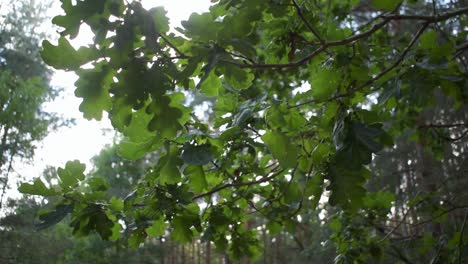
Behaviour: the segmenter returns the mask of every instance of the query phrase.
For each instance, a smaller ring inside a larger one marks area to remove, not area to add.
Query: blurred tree
[[[31,161],[34,155],[35,143],[42,139],[61,122],[54,114],[43,111],[43,104],[53,99],[59,91],[48,84],[51,71],[46,68],[39,55],[40,40],[46,36],[42,27],[43,23],[47,17],[45,15],[49,1],[23,0],[4,2],[0,5],[0,133],[0,181],[1,185],[0,210],[3,205],[4,195],[8,188],[9,180],[14,168],[14,161]]]

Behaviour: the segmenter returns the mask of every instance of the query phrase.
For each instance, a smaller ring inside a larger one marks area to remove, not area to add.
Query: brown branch
[[[302,65],[310,60],[322,52],[324,52],[327,47],[325,46],[321,46],[311,53],[310,54],[295,62],[289,63],[258,64],[247,64],[229,60],[220,60],[221,62],[234,65],[239,67],[241,68],[262,69],[270,69],[274,68],[277,69],[288,68],[297,67]]]
[[[322,38],[320,37],[318,33],[310,24],[303,14],[299,6],[295,0],[292,0],[293,5],[296,10],[298,15],[301,19],[305,25],[319,41],[321,43],[323,43],[324,42]]]
[[[405,49],[401,54],[397,60],[389,67],[385,69],[375,76],[363,84],[357,87],[346,93],[336,95],[329,98],[321,101],[322,102],[334,101],[334,100],[350,96],[359,91],[373,84],[378,80],[397,67],[404,59],[413,46],[425,30],[428,27],[429,23],[424,23],[418,31]],[[289,107],[290,108],[294,108],[313,103],[318,102],[318,100],[312,99]]]
[[[391,71],[399,65],[404,59],[408,53],[422,34],[429,25],[429,23],[424,23],[417,32],[414,36],[413,38],[405,49],[401,54],[397,60],[391,66],[384,70],[364,84],[357,88],[352,91],[353,94],[357,91],[361,90],[366,87],[371,85],[389,72]]]
[[[409,212],[411,211],[412,207],[413,206],[409,206],[407,210],[404,214],[401,221],[388,233],[378,242],[380,243],[384,241],[392,234],[404,223],[406,223],[405,220]],[[413,200],[417,198],[420,195],[421,191],[420,191],[414,196]],[[422,202],[424,200],[420,200],[419,202],[414,205],[415,206],[416,206]]]
[[[468,135],[468,130],[465,130],[460,136],[453,138],[449,136],[450,137],[447,137],[441,134],[437,129],[440,128],[453,128],[464,127],[468,127],[468,124],[466,123],[456,123],[452,124],[433,124],[419,125],[418,128],[423,129],[433,129],[439,137],[440,137],[448,141],[450,141],[454,142],[459,140],[463,138],[467,135]]]
[[[416,19],[425,21],[424,25],[424,29],[431,24],[440,22],[451,18],[468,12],[468,8],[463,8],[440,15],[430,16],[418,16],[392,15],[382,16],[383,20],[368,30],[359,34],[348,37],[341,40],[333,41],[326,41],[322,42],[320,47],[308,55],[297,61],[289,63],[267,64],[247,64],[234,61],[222,60],[222,62],[235,65],[241,68],[264,69],[270,69],[274,68],[276,69],[296,67],[301,66],[330,47],[347,45],[356,41],[364,39],[370,36],[393,20],[401,20],[408,19],[406,20]],[[390,69],[382,75],[384,75],[392,69]],[[420,34],[418,30],[417,35]]]
[[[281,170],[269,176],[264,177],[258,180],[251,181],[247,182],[238,182],[222,185],[202,194],[195,195],[192,199],[193,200],[194,200],[207,196],[211,195],[220,191],[227,188],[236,187],[249,186],[258,184],[269,181],[270,180],[274,178],[280,174],[285,170],[281,168]],[[272,171],[276,170],[279,166],[279,165],[272,169]]]
[[[453,138],[449,136],[448,137],[441,134],[439,131],[435,130],[434,130],[439,137],[448,141],[454,142],[460,140],[466,136],[467,134],[468,136],[468,128],[467,130],[463,132],[460,136]]]
[[[461,209],[468,208],[468,205],[464,205],[460,206],[454,206],[451,208],[444,211],[429,219],[422,221],[410,225],[414,226],[412,227],[422,225],[429,223],[442,216],[456,210]]]
[[[382,15],[383,18],[393,20],[421,20],[425,21],[429,23],[435,23],[443,21],[459,15],[468,14],[468,7],[466,7],[457,10],[440,15],[425,16],[421,15],[402,15],[398,14],[386,15]]]
[[[380,240],[379,239],[379,243],[383,242],[384,241],[389,237],[404,223],[405,223],[405,220],[408,214],[411,210],[413,208],[408,208],[404,215],[403,216],[401,221],[389,232]]]
[[[325,51],[328,47],[340,46],[348,44],[358,40],[366,38],[370,36],[391,21],[390,19],[385,19],[385,20],[375,25],[369,30],[364,32],[341,40],[333,41],[323,42],[320,47],[308,55],[299,60],[295,62],[289,63],[267,64],[243,64],[233,61],[223,61],[223,62],[236,65],[241,68],[264,69],[269,69],[274,68],[278,69],[285,68],[297,67],[302,65],[314,58],[316,56]]]
[[[445,124],[434,124],[430,123],[432,124],[423,125],[419,125],[418,128],[445,128],[462,127],[468,127],[468,123],[463,123]]]
[[[5,174],[5,179],[3,183],[4,184],[2,188],[2,192],[0,198],[0,209],[2,209],[4,196],[6,193],[8,185],[9,179],[9,175],[13,168],[12,166],[14,154],[14,152],[13,151],[10,155],[9,164],[7,170]]]
[[[188,56],[181,51],[173,44],[163,35],[162,34],[158,34],[158,36],[162,38],[166,43],[169,47],[170,47],[178,54],[179,54],[178,58],[181,58],[186,59],[190,57]]]

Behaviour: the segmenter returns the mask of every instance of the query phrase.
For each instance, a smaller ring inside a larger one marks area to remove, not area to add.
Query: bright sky
[[[74,83],[78,78],[73,72],[57,71],[54,75],[52,81],[52,85],[65,89],[60,98],[46,105],[45,109],[51,112],[55,112],[66,118],[75,118],[76,122],[75,126],[67,128],[62,128],[55,132],[49,134],[44,141],[38,144],[34,161],[32,164],[24,164],[21,168],[17,168],[17,172],[22,176],[29,180],[36,177],[39,177],[46,166],[50,165],[55,167],[64,166],[67,161],[77,159],[87,164],[87,169],[91,168],[90,158],[97,154],[107,144],[113,143],[114,132],[110,125],[109,121],[105,116],[100,122],[85,120],[78,108],[82,100],[74,96]],[[210,0],[143,0],[142,2],[146,9],[156,6],[164,6],[166,10],[172,27],[180,27],[180,21],[186,20],[192,12],[203,12],[207,10],[210,4]],[[75,47],[86,44],[91,42],[92,36],[89,30],[84,29],[80,31],[79,36],[71,42]],[[51,17],[61,14],[60,1],[55,1],[54,5],[50,12]],[[49,27],[53,27],[50,23]]]

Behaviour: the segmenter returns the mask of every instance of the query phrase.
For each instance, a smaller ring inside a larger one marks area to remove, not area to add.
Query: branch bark
[[[425,21],[424,28],[431,24],[441,22],[460,15],[468,13],[468,8],[462,8],[457,10],[440,15],[426,16],[398,15],[392,15],[382,16],[383,20],[375,25],[370,29],[362,33],[345,38],[341,40],[333,41],[322,41],[319,48],[318,48],[310,54],[295,62],[290,63],[268,64],[250,64],[235,62],[237,61],[222,60],[222,62],[235,65],[241,68],[262,69],[278,69],[296,67],[301,66],[316,56],[325,51],[330,47],[347,45],[359,40],[367,38],[389,23],[394,20],[421,20]],[[418,35],[419,31],[415,34]]]
[[[194,200],[207,196],[211,195],[220,191],[227,188],[236,187],[249,186],[258,184],[269,181],[270,180],[274,178],[283,172],[284,172],[284,169],[279,170],[281,171],[276,172],[269,176],[263,177],[261,179],[253,181],[245,182],[238,182],[222,185],[202,194],[196,195],[191,199]],[[279,166],[276,166],[272,171],[276,170]]]

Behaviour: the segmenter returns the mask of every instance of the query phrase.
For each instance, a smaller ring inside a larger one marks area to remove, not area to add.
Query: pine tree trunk
[[[210,264],[211,262],[211,243],[212,242],[208,241],[206,243],[206,249],[205,262],[206,264]]]

